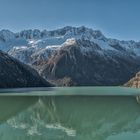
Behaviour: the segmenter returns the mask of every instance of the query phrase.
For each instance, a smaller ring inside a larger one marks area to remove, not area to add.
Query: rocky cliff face
[[[137,88],[140,88],[140,72],[139,72],[137,73],[136,73],[135,77],[134,77],[128,81],[128,82],[123,85],[125,86]]]
[[[0,88],[6,88],[23,87],[44,87],[49,86],[51,85],[42,78],[39,75],[35,70],[24,64],[23,64],[17,60],[11,57],[7,54],[0,51]]]
[[[124,84],[131,77],[140,69],[140,65],[138,62],[137,64],[137,59],[128,55],[123,53],[118,56],[118,54],[116,53],[112,53],[112,50],[109,50],[102,52],[101,48],[96,44],[88,41],[83,41],[79,40],[70,44],[66,44],[58,51],[47,61],[39,61],[35,64],[38,68],[38,70],[42,76],[59,86],[68,86],[81,85],[79,86],[88,85],[100,86],[119,85]]]

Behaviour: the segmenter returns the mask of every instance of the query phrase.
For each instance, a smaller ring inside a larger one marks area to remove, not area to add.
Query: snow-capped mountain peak
[[[0,41],[5,41],[3,42],[9,41],[13,39],[15,39],[15,34],[12,32],[8,30],[1,30],[0,33]]]
[[[112,54],[127,54],[135,56],[140,56],[140,42],[130,41],[122,41],[115,39],[106,38],[102,33],[102,32],[98,30],[94,30],[83,26],[79,27],[75,27],[67,26],[66,27],[55,30],[50,31],[46,30],[41,31],[37,29],[31,30],[24,30],[20,32],[16,33],[14,33],[8,30],[4,30],[0,31],[0,49],[7,52],[11,55],[25,63],[30,63],[35,59],[39,57],[46,59],[52,54],[63,47],[66,47],[70,45],[77,45],[77,41],[81,43],[83,45],[80,45],[82,50],[84,49],[83,53],[84,52],[90,51],[92,52],[95,48],[99,48],[98,50],[104,54],[104,52],[108,51],[112,51]],[[92,47],[95,45],[97,47]]]

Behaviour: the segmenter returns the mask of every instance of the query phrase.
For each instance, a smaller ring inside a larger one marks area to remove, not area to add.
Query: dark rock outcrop
[[[0,88],[7,88],[24,87],[43,87],[50,86],[50,85],[47,81],[40,77],[38,73],[33,69],[26,65],[20,62],[12,57],[11,57],[7,54],[0,51]]]
[[[136,73],[135,77],[131,78],[128,82],[124,84],[124,86],[138,88],[140,88],[140,72]]]

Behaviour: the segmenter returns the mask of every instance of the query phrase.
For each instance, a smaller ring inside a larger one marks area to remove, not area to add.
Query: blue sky
[[[115,38],[123,40],[140,40],[140,28],[139,30],[140,24],[140,0],[0,0],[0,29],[9,29],[13,31],[19,31],[25,29],[35,28],[51,30],[69,25],[74,26],[85,26],[100,30],[108,37]]]

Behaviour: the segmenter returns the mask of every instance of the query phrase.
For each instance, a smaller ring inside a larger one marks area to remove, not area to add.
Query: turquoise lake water
[[[140,136],[140,104],[137,102],[136,97],[140,92],[140,90],[138,89],[118,87],[75,87],[71,88],[46,88],[24,89],[10,89],[0,90],[0,140],[125,140],[139,140]]]

